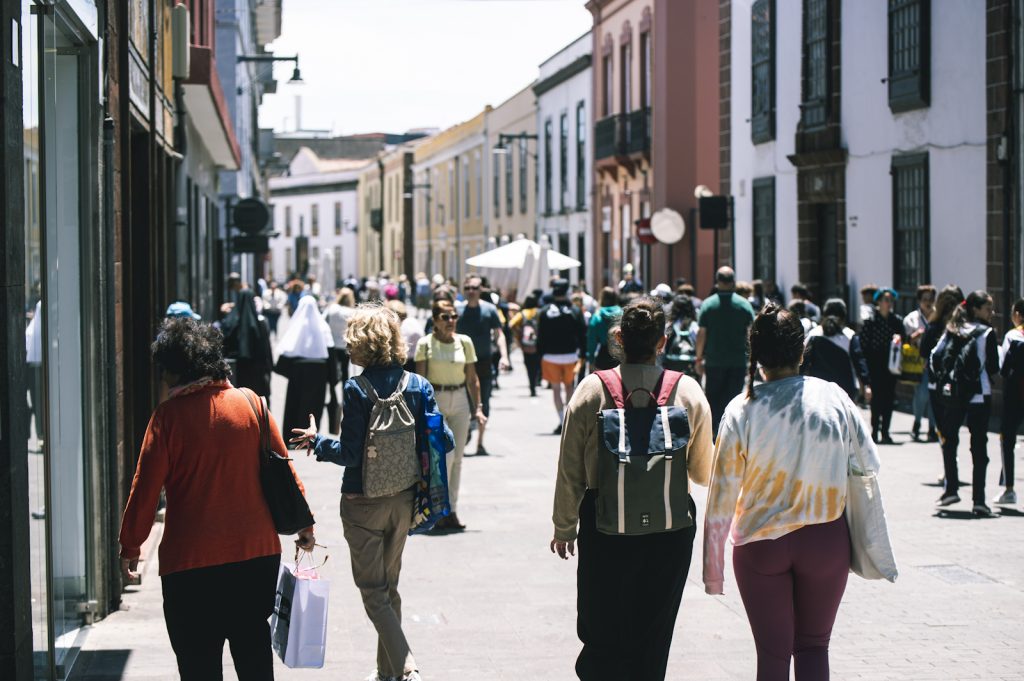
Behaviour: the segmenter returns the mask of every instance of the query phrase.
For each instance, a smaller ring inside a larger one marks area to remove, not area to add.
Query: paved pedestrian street
[[[575,634],[575,559],[564,563],[549,553],[551,504],[558,451],[554,411],[546,396],[529,398],[520,356],[514,357],[515,373],[501,377],[501,389],[495,393],[486,444],[491,456],[469,458],[464,465],[460,517],[469,527],[463,534],[410,538],[404,561],[401,588],[406,631],[427,681],[509,680],[562,681],[575,678],[573,666],[580,647]],[[833,680],[1020,680],[1024,674],[1024,512],[1003,508],[998,519],[971,520],[967,498],[941,517],[934,510],[941,459],[937,444],[909,444],[910,417],[897,413],[893,434],[902,445],[883,448],[881,481],[901,574],[897,584],[866,582],[852,575],[833,633],[831,655]],[[296,462],[318,520],[316,536],[331,557],[321,571],[331,582],[328,646],[325,669],[289,670],[277,661],[277,679],[363,679],[374,666],[375,636],[352,582],[338,511],[341,469],[297,454]],[[124,607],[90,629],[73,679],[96,681],[119,679],[150,681],[177,678],[161,612],[156,543],[162,526],[157,525],[146,551],[142,586],[124,595]],[[724,598],[704,595],[701,582],[700,533],[676,630],[667,678],[712,681],[754,678],[754,646],[740,599],[729,569]],[[284,382],[275,382],[273,401],[277,415],[283,412]],[[997,495],[998,464],[990,464],[988,498]],[[961,477],[970,478],[970,461],[963,445]],[[992,435],[989,455],[998,462],[998,436]],[[704,509],[704,489],[694,490],[698,509]],[[235,677],[225,647],[225,677]]]

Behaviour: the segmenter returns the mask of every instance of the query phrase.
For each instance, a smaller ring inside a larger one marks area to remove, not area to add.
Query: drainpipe
[[[1002,165],[1002,182],[1003,190],[1002,223],[1003,252],[1002,275],[1004,326],[1008,326],[1011,315],[1011,302],[1013,254],[1017,250],[1013,247],[1012,234],[1012,221],[1013,193],[1012,189],[1014,152],[1014,127],[1016,120],[1016,71],[1013,59],[1016,52],[1013,43],[1017,25],[1016,14],[1012,5],[1008,6],[1007,29],[1005,36],[1005,45],[1007,64],[1007,81],[1010,87],[1010,95],[1007,99],[1007,117],[1004,123],[1004,131],[1001,143],[1004,151],[1000,158]]]

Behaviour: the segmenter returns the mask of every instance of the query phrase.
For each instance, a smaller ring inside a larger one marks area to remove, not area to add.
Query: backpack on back
[[[986,329],[979,326],[966,336],[946,333],[946,341],[941,351],[933,353],[930,362],[931,377],[935,385],[935,392],[938,399],[947,406],[962,407],[968,404],[973,397],[982,390],[981,377],[982,368],[977,346],[978,340]]]
[[[669,339],[665,351],[663,364],[665,368],[686,373],[692,374],[696,363],[696,349],[689,328],[682,328],[674,322],[669,328]]]
[[[613,535],[639,535],[679,530],[691,526],[694,520],[690,513],[686,452],[691,432],[685,408],[667,404],[682,374],[665,370],[652,392],[641,388],[627,393],[620,374],[612,370],[596,372],[614,402],[614,408],[602,410],[599,415],[598,487],[596,505],[596,526],[600,532]],[[633,394],[641,391],[651,396],[650,406],[640,408],[632,406]]]
[[[362,467],[363,495],[369,498],[391,496],[403,491],[420,482],[422,478],[421,466],[416,448],[416,421],[403,395],[409,380],[409,372],[404,372],[395,391],[389,397],[380,398],[368,379],[362,374],[354,378],[368,396],[372,404],[368,421]]]
[[[525,354],[533,354],[537,352],[537,338],[536,315],[528,319],[524,314],[522,326],[521,341],[520,341],[522,349]]]

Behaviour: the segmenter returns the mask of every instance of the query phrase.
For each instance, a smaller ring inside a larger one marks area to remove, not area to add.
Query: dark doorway
[[[827,299],[833,297],[841,297],[841,288],[839,280],[839,255],[837,225],[837,211],[834,203],[816,204],[815,209],[816,230],[818,242],[818,265],[817,263],[819,301],[823,303]]]

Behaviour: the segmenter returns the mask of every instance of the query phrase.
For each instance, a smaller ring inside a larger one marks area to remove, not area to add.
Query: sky
[[[593,21],[582,0],[283,0],[282,35],[266,49],[280,55],[298,55],[304,85],[287,84],[293,64],[277,64],[278,93],[265,96],[260,109],[260,126],[288,132],[296,130],[296,97],[301,98],[301,128],[331,130],[335,135],[374,132],[400,133],[414,128],[433,127],[443,129],[474,116],[487,104],[496,106],[535,80],[539,64],[589,30]]]

